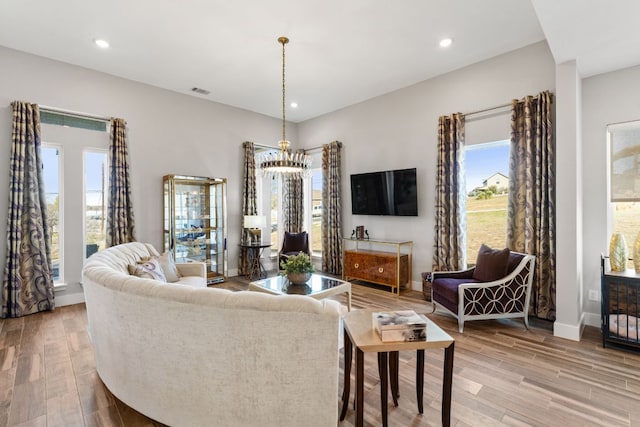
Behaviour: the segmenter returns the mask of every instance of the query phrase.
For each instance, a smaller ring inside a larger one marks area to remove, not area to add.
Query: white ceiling
[[[281,45],[275,40],[283,34],[291,39],[286,50],[287,80],[287,103],[296,100],[300,106],[295,110],[287,106],[287,119],[297,122],[318,116],[341,108],[542,40],[546,37],[557,63],[576,58],[582,75],[590,75],[640,63],[640,34],[634,21],[640,16],[640,0],[435,0],[270,0],[113,0],[106,2],[79,0],[0,0],[0,45],[276,117],[281,117]],[[97,38],[108,40],[112,47],[102,51],[92,43]],[[439,48],[438,41],[445,36],[453,38],[453,45],[448,49]],[[192,86],[212,91],[208,96],[192,94]]]

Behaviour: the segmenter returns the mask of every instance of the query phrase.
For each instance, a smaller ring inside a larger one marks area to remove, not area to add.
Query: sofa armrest
[[[196,276],[206,278],[206,264],[203,262],[197,262],[193,262],[183,263],[176,263],[176,267],[178,271],[181,276]]]
[[[473,273],[476,267],[473,267],[466,270],[457,271],[453,271],[447,272],[448,271],[438,272],[431,272],[431,282],[439,278],[444,278],[467,279],[473,279]]]

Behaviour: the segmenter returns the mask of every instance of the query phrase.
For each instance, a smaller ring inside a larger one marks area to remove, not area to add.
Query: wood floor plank
[[[61,392],[47,399],[46,404],[46,411],[47,427],[80,427],[84,426],[84,421],[77,391],[73,391],[65,393]]]
[[[32,422],[39,417],[44,416],[46,425],[45,383],[45,379],[25,382],[14,386],[9,417],[8,425],[13,426],[28,422]]]
[[[105,413],[100,411],[107,408],[115,408],[115,398],[107,388],[103,384],[95,370],[76,376],[77,385],[82,409],[86,419],[93,413],[100,412],[98,418],[104,417]]]
[[[88,414],[85,418],[85,425],[88,427],[119,427],[124,426],[119,414],[117,407],[113,405],[101,409],[95,412]]]
[[[8,346],[0,349],[0,371],[5,371],[9,370],[13,368],[17,365],[18,355],[19,351],[17,346]]]
[[[16,385],[20,385],[29,382],[33,382],[39,380],[44,379],[44,362],[42,353],[32,353],[26,354],[18,358],[15,382]]]

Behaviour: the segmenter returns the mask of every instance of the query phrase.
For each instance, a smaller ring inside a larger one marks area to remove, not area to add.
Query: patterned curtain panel
[[[530,313],[540,318],[555,320],[556,314],[556,295],[555,188],[555,155],[552,128],[551,110],[552,96],[547,90],[536,97],[527,96],[521,101],[516,100],[512,101],[511,126],[511,136],[507,236],[507,244],[510,249],[536,256]]]
[[[341,153],[342,143],[335,141],[322,146],[322,154],[323,191],[322,198],[323,209],[321,225],[322,229],[322,270],[329,273],[336,274],[342,274],[342,224],[341,220],[342,212],[341,201],[342,197],[341,192]]]
[[[107,204],[106,239],[106,246],[108,247],[135,241],[134,232],[135,223],[131,195],[131,186],[128,161],[128,153],[126,141],[126,120],[116,118],[110,120],[109,170],[109,188]]]
[[[43,311],[50,310],[55,308],[51,254],[51,236],[47,224],[47,204],[45,194],[41,150],[40,123],[38,105],[15,101],[12,105],[13,109],[13,122],[10,167],[7,239],[7,254],[2,289],[0,295],[1,317],[18,317]]]
[[[435,213],[435,234],[432,267],[433,271],[452,271],[466,268],[466,194],[464,164],[464,153],[465,117],[460,113],[456,113],[449,116],[440,116],[438,126],[438,159],[437,163]]]
[[[303,179],[298,176],[286,176],[283,180],[283,230],[295,233],[303,232],[303,203],[304,199],[303,194]]]
[[[243,143],[243,183],[242,206],[242,215],[257,215],[256,171],[255,156],[255,147],[253,142],[248,141]],[[243,249],[239,251],[238,268],[238,274],[243,275],[247,274],[249,270],[249,261],[247,251]],[[240,240],[241,244],[246,244],[251,239],[248,230],[244,228],[243,221],[241,221],[241,236]]]

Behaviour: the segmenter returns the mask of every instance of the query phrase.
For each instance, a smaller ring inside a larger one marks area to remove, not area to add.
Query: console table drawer
[[[394,287],[398,287],[408,282],[408,262],[409,258],[407,254],[402,254],[398,257],[395,253],[363,250],[348,250],[343,252],[345,257],[344,270],[345,277],[353,278]],[[400,264],[400,279],[397,284],[397,270],[398,260]]]

